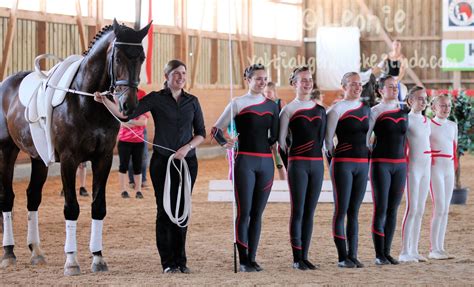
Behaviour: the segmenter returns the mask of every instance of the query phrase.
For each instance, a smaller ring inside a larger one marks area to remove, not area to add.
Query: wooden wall
[[[414,63],[422,58],[430,60],[433,55],[438,60],[441,56],[442,22],[442,9],[440,0],[364,0],[372,12],[376,16],[382,21],[382,27],[393,31],[388,31],[391,37],[401,40],[402,46],[402,51],[406,57]],[[375,55],[380,59],[381,54],[391,51],[375,28],[374,22],[365,16],[356,0],[306,0],[306,16],[304,20],[306,25],[305,36],[315,40],[318,27],[325,26],[346,26],[355,25],[361,28],[361,47],[362,55],[368,57]],[[413,69],[422,82],[430,88],[447,88],[451,86],[452,72],[443,72],[440,68],[420,67],[423,62],[418,62]],[[462,72],[462,85],[466,88],[474,89],[474,72]],[[315,42],[306,43],[306,57],[316,57]],[[404,81],[411,83],[411,78],[407,75]],[[394,28],[398,22],[399,29]],[[401,14],[405,12],[405,18]],[[371,23],[370,30],[368,25]]]

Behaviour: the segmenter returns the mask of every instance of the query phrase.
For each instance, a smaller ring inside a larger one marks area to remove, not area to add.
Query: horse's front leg
[[[77,260],[77,250],[76,235],[77,221],[80,211],[79,205],[77,200],[75,188],[75,182],[76,170],[79,163],[72,159],[72,157],[62,156],[60,160],[61,162],[61,174],[65,200],[64,211],[66,230],[65,250],[66,256],[66,261],[64,267],[64,275],[68,276],[77,275],[81,273],[79,264]]]
[[[31,177],[29,185],[27,189],[27,199],[28,221],[27,244],[32,254],[30,261],[32,265],[46,264],[46,262],[43,251],[40,247],[40,240],[38,222],[38,210],[42,197],[42,190],[48,174],[48,167],[40,160],[31,158],[32,167],[31,172]]]
[[[108,271],[107,264],[103,258],[102,251],[102,238],[103,220],[106,215],[106,185],[112,163],[112,152],[111,154],[101,157],[99,157],[92,161],[93,181],[93,199],[91,209],[92,218],[90,244],[90,250],[93,255],[93,261],[91,267],[92,272],[99,272]]]
[[[13,223],[12,212],[15,196],[13,190],[13,175],[15,160],[20,150],[10,141],[0,141],[0,209],[2,213],[3,221],[3,245],[4,253],[0,263],[0,268],[5,268],[16,265],[16,257],[14,253],[14,246]]]

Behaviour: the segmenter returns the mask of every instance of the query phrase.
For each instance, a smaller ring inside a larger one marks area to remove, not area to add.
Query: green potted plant
[[[452,97],[453,102],[452,111],[449,119],[457,123],[458,127],[458,143],[457,150],[458,166],[455,172],[455,186],[452,199],[450,204],[465,204],[467,199],[468,188],[462,186],[461,181],[461,157],[467,152],[472,151],[474,142],[473,139],[474,135],[473,130],[474,124],[474,120],[472,116],[472,109],[473,99],[463,90],[458,91],[456,90],[451,90],[448,92]]]

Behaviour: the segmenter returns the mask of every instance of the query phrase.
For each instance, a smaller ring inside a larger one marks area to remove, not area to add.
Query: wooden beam
[[[86,51],[87,47],[87,41],[85,35],[84,26],[82,20],[82,13],[81,9],[80,0],[76,0],[76,23],[78,27],[78,29],[80,41],[82,51]]]
[[[181,0],[181,26],[180,47],[180,60],[186,63],[188,58],[189,52],[189,40],[187,28],[187,0]],[[188,87],[188,83],[186,83],[186,88]]]
[[[54,23],[69,24],[76,24],[76,17],[71,15],[64,15],[48,13],[43,14],[37,11],[17,10],[16,14],[18,19],[22,19],[36,21],[42,21]],[[6,18],[10,17],[11,9],[0,7],[0,17],[4,17]],[[95,25],[96,19],[92,17],[83,17],[83,21],[85,25]]]
[[[37,42],[37,47],[36,54],[39,55],[47,53],[47,41],[48,37],[47,30],[47,23],[44,21],[38,21],[37,24],[36,34]],[[41,0],[40,3],[40,10],[39,12],[44,15],[46,14],[46,0]],[[46,70],[46,61],[40,61],[40,67],[42,70]]]
[[[3,48],[3,54],[0,72],[0,81],[4,81],[3,80],[7,73],[9,59],[13,42],[14,33],[16,28],[17,22],[17,16],[18,0],[14,0],[12,4],[12,7],[10,17],[8,23],[6,39],[5,40],[5,44]]]
[[[269,69],[271,72],[271,78],[268,80],[276,83],[278,82],[278,71],[274,64],[272,63],[270,68]],[[271,45],[271,58],[273,59],[277,59],[278,55],[278,46],[274,45]],[[279,83],[280,85],[282,84],[280,83]]]
[[[454,90],[455,89],[460,89],[461,87],[461,71],[453,71],[453,76],[452,81]]]
[[[219,67],[219,57],[218,40],[216,39],[212,39],[211,42],[211,68],[210,83],[215,85],[218,81]]]
[[[237,44],[239,59],[239,64],[240,68],[239,71],[239,75],[243,75],[245,68],[245,64],[243,46],[242,42],[240,29],[237,17],[235,17],[236,32],[237,40]],[[243,89],[246,89],[246,81],[242,80],[241,85]],[[236,12],[238,7],[234,7]],[[229,29],[231,28],[230,26]]]
[[[385,29],[382,27],[384,27],[379,18],[373,14],[371,10],[369,9],[364,0],[356,0],[359,5],[363,13],[370,17],[374,17],[375,20],[379,22],[381,29],[380,28],[382,38],[386,43],[388,47],[392,47],[392,41]],[[424,86],[418,77],[414,72],[408,64],[405,68],[407,73],[417,85],[422,86]]]
[[[103,21],[104,21],[103,16],[103,0],[96,0],[96,21],[95,26],[96,24],[96,30],[97,32],[101,30],[104,24]]]
[[[195,51],[192,56],[193,61],[192,68],[192,72],[191,83],[189,88],[190,90],[193,89],[197,78],[199,64],[201,55],[202,38],[203,37],[199,35],[197,38],[196,42]]]
[[[253,3],[253,0],[247,0],[247,22],[248,20],[247,27],[247,53],[248,65],[252,64],[250,59],[253,59],[254,55],[254,48],[253,27],[253,11],[252,7]]]

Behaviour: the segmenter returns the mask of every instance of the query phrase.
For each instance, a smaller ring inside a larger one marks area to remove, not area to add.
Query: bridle
[[[127,89],[125,89],[117,95],[116,95],[119,101],[126,91],[131,88],[138,89],[139,82],[137,81],[130,81],[130,79],[126,80],[126,79],[117,80],[114,71],[114,67],[115,49],[116,45],[140,46],[142,46],[142,43],[120,42],[115,39],[112,43],[112,50],[110,60],[108,66],[109,75],[111,79],[111,83],[109,88],[110,94],[114,94],[116,87],[123,86],[127,87]]]

